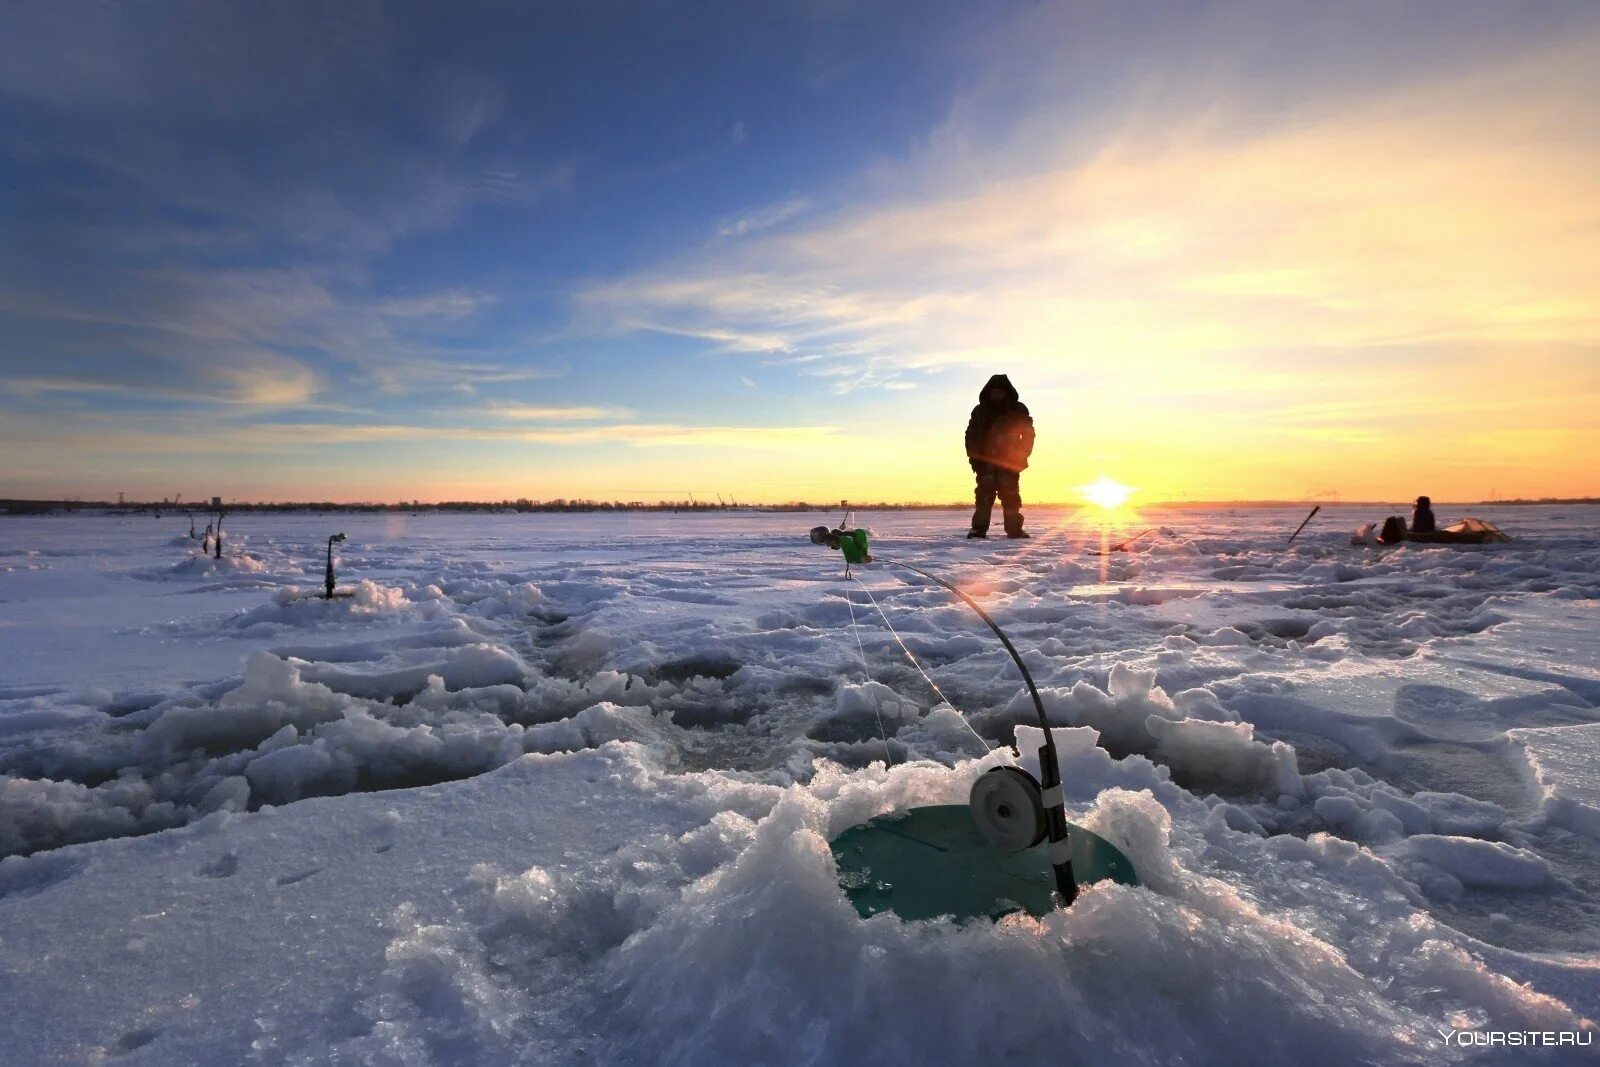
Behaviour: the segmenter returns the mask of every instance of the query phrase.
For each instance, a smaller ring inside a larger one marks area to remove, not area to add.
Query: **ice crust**
[[[1033,544],[965,554],[940,528],[948,514],[874,516],[879,553],[945,571],[1001,619],[1035,674],[1061,756],[1070,817],[1120,844],[1144,885],[1091,887],[1068,912],[992,925],[860,920],[838,890],[827,840],[856,822],[915,804],[960,803],[983,768],[1010,760],[1037,771],[1038,716],[1003,649],[946,593],[869,567],[862,576],[918,661],[912,664],[863,594],[799,538],[811,516],[758,515],[585,519],[526,517],[349,521],[338,599],[321,600],[320,523],[310,516],[240,517],[224,560],[205,562],[169,530],[105,518],[0,524],[0,616],[10,653],[0,671],[0,982],[11,998],[0,1041],[24,1062],[113,1058],[130,1063],[887,1062],[1065,1058],[1097,1063],[1416,1062],[1488,1057],[1440,1042],[1439,1028],[1591,1030],[1600,992],[1600,801],[1592,791],[1600,744],[1600,667],[1595,646],[1600,541],[1580,526],[1479,549],[1350,547],[1343,514],[1287,551],[1256,527],[1269,519],[1183,512],[1138,554],[1089,557],[1069,516]],[[57,650],[74,641],[90,652],[68,671]],[[1535,512],[1492,518],[1519,534]]]

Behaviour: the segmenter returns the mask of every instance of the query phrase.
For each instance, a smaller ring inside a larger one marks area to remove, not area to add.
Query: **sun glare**
[[[1079,491],[1089,502],[1107,510],[1113,510],[1125,504],[1135,489],[1101,475],[1094,483],[1079,487]]]

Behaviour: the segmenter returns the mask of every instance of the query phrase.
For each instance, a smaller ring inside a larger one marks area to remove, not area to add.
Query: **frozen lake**
[[[1442,1042],[1439,1029],[1594,1031],[1600,969],[1600,508],[1477,508],[1516,539],[1508,546],[1352,548],[1348,534],[1375,510],[1329,507],[1286,549],[1304,509],[1168,510],[1105,530],[1088,513],[1029,511],[1030,541],[965,542],[963,512],[862,512],[879,560],[845,582],[841,557],[805,538],[829,514],[229,515],[223,560],[200,556],[183,517],[0,517],[0,921],[0,1040],[20,1062],[617,1062],[896,1062],[1060,1055],[1092,1062],[1418,1062],[1475,1055]],[[971,611],[890,559],[931,569],[984,603],[1022,651],[1063,739],[1069,814],[1127,846],[1147,886],[1091,888],[1068,913],[967,928],[857,919],[835,886],[825,839],[859,820],[909,804],[956,802],[1034,716],[1012,662]],[[344,600],[320,601],[325,538],[337,531]],[[1154,526],[1128,553],[1092,552]]]

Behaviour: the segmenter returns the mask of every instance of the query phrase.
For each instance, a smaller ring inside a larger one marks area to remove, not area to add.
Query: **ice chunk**
[[[1412,795],[1412,801],[1427,812],[1436,832],[1447,835],[1468,836],[1485,836],[1497,831],[1507,817],[1504,809],[1492,802],[1477,800],[1460,794],[1424,791]]]
[[[1600,838],[1600,724],[1584,724],[1559,728],[1514,730],[1510,735],[1522,748],[1531,766],[1540,790],[1543,810],[1551,820],[1590,837]]]
[[[1548,882],[1551,872],[1548,862],[1536,854],[1507,844],[1454,836],[1426,834],[1407,838],[1402,846],[1404,853],[1453,877],[1468,886],[1528,889],[1540,887]]]

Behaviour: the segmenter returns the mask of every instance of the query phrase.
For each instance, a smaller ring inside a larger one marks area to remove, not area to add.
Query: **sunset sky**
[[[1057,2],[728,4],[57,3],[6,4],[0,33],[0,496],[443,499],[519,497],[960,500],[971,491],[960,435],[983,380],[1007,372],[1034,413],[1039,437],[1024,496],[1058,501],[1102,474],[1139,488],[1139,498],[1393,499],[1600,494],[1600,3],[1135,4]]]

